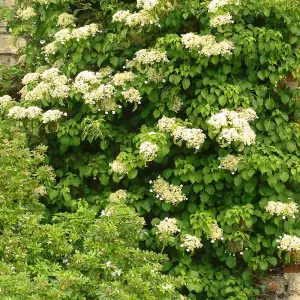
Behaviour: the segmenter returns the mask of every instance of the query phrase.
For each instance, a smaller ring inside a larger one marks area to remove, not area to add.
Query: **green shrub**
[[[76,212],[70,212],[60,213],[50,217],[46,215],[45,207],[37,200],[41,197],[45,197],[55,178],[51,168],[44,164],[46,147],[40,146],[32,151],[25,147],[24,134],[9,132],[15,139],[9,140],[1,137],[0,148],[0,198],[1,204],[0,213],[1,235],[0,239],[1,267],[0,277],[1,299],[155,299],[180,299],[180,295],[173,289],[182,285],[182,280],[161,274],[162,264],[167,261],[165,255],[138,249],[139,241],[144,238],[143,224],[144,220],[135,213],[133,209],[121,203],[113,203],[100,214],[99,207],[90,208],[85,201],[79,201]]]
[[[186,290],[182,292],[192,299],[254,299],[259,291],[253,288],[252,277],[264,274],[270,268],[297,261],[300,231],[298,213],[300,170],[299,151],[299,88],[300,52],[299,1],[273,0],[215,1],[161,1],[145,2],[35,0],[17,4],[15,10],[18,17],[9,19],[9,25],[15,37],[26,34],[28,42],[24,50],[27,65],[33,72],[23,78],[20,108],[11,100],[2,105],[4,118],[14,118],[19,127],[26,127],[30,146],[41,142],[48,146],[47,157],[57,176],[57,185],[49,188],[49,195],[45,200],[48,213],[76,209],[82,198],[92,207],[104,207],[113,192],[127,190],[125,203],[144,215],[148,232],[144,246],[149,249],[168,254],[170,261],[164,265],[164,271],[174,276],[186,276]],[[137,5],[139,13],[133,14]]]

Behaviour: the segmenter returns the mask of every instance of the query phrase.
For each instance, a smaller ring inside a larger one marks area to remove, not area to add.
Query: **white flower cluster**
[[[255,133],[251,128],[248,122],[253,120],[258,117],[253,109],[239,109],[235,111],[231,111],[223,108],[220,112],[214,115],[208,120],[208,124],[212,126],[215,130],[220,131],[219,138],[222,143],[230,145],[233,142],[239,142],[245,145],[250,145],[255,143],[256,137]]]
[[[182,185],[180,186],[175,186],[171,184],[170,184],[163,179],[162,178],[158,178],[158,179],[154,181],[149,181],[152,185],[152,189],[150,191],[154,192],[156,194],[156,198],[157,198],[168,203],[175,205],[183,201],[185,201],[189,199],[182,192]]]
[[[153,25],[158,25],[159,27],[159,20],[157,16],[147,10],[142,10],[138,12],[131,14],[128,10],[126,11],[119,11],[114,14],[112,18],[113,23],[114,22],[119,22],[124,23],[130,27],[142,26]]]
[[[122,189],[120,189],[115,192],[110,194],[108,200],[111,203],[120,203],[124,201],[126,199],[127,195],[127,191]]]
[[[84,71],[78,74],[74,81],[73,88],[75,92],[83,93],[83,98],[85,102],[90,105],[97,105],[99,110],[104,110],[106,114],[110,111],[115,111],[118,106],[116,103],[116,88],[120,86],[124,86],[128,82],[134,80],[136,76],[133,72],[127,72],[117,73],[112,76],[113,69],[109,68],[103,68],[97,73],[89,71]],[[141,96],[140,91],[132,87],[126,89],[123,87],[122,95],[127,102],[140,104]],[[104,84],[101,80],[105,78],[109,79],[109,81],[106,80]]]
[[[192,33],[186,33],[188,34],[183,34],[181,40],[182,42],[185,46],[185,48],[198,51],[199,55],[203,55],[208,57],[213,56],[228,54],[231,54],[234,47],[233,43],[230,41],[225,40],[221,42],[218,43],[213,35],[208,35],[200,36],[196,34]]]
[[[13,106],[15,107],[10,108],[7,115],[9,115],[7,116],[18,120],[26,118],[26,109],[22,107],[18,106]]]
[[[68,28],[64,28],[66,29],[62,29],[54,34],[55,41],[60,43],[63,44],[72,39],[71,30]]]
[[[166,217],[164,220],[160,221],[161,222],[157,225],[156,226],[158,230],[157,229],[157,234],[159,234],[172,235],[177,233],[181,231],[177,225],[177,220],[174,218],[170,218]]]
[[[211,45],[215,43],[216,43],[215,37],[212,35],[205,35],[201,36],[191,32],[189,33],[184,34],[181,36],[181,40],[184,45],[186,49],[196,50],[200,50],[202,46],[203,47],[207,45]]]
[[[33,119],[38,117],[42,117],[43,123],[47,123],[52,121],[56,121],[62,117],[63,115],[66,116],[67,114],[62,112],[58,110],[49,110],[44,113],[43,113],[41,108],[35,106],[31,106],[27,108],[22,107],[18,106],[15,106],[10,109],[9,110],[7,116],[13,118],[17,120],[26,119],[24,118]]]
[[[146,10],[142,10],[140,11],[132,14],[127,17],[124,23],[130,27],[143,26],[155,25],[160,26],[158,17],[156,16],[155,16]]]
[[[206,136],[201,129],[191,128],[187,128],[184,126],[176,126],[174,130],[173,130],[171,134],[174,138],[176,140],[178,140],[185,141],[188,148],[194,148],[198,150],[203,144],[205,140]]]
[[[83,94],[83,97],[85,101],[85,103],[92,105],[97,105],[103,110],[108,111],[115,110],[116,106],[116,104],[114,100],[115,90],[114,86],[110,84],[100,84],[96,89],[92,89],[87,93]]]
[[[176,119],[174,118],[169,118],[164,116],[159,120],[157,125],[160,131],[165,132],[171,132],[173,127],[176,123]]]
[[[210,26],[212,27],[216,27],[221,26],[226,24],[230,24],[234,23],[232,15],[229,13],[225,13],[227,14],[218,15],[214,17],[210,20]]]
[[[145,10],[149,10],[156,6],[158,3],[158,1],[156,0],[137,0],[137,8],[141,8]]]
[[[210,236],[212,240],[210,241],[213,243],[217,240],[223,240],[223,229],[220,228],[217,223],[212,223],[214,224],[211,224],[210,228],[210,232],[209,236]]]
[[[125,100],[130,103],[136,103],[140,104],[142,102],[140,101],[142,97],[141,98],[140,92],[136,89],[132,87],[129,88],[129,89],[122,91],[122,94]]]
[[[53,1],[51,0],[30,0],[34,3],[39,3],[37,4],[47,5],[51,3]]]
[[[71,27],[75,26],[75,17],[72,15],[68,13],[63,13],[59,15],[58,20],[58,25],[61,27]]]
[[[55,54],[57,50],[57,44],[56,42],[52,42],[48,44],[44,47],[44,52],[46,56]]]
[[[140,144],[139,151],[142,157],[144,157],[146,161],[150,161],[154,160],[157,155],[157,153],[159,149],[158,145],[155,144],[150,142],[144,142]]]
[[[136,67],[137,66],[137,62],[133,59],[134,60],[128,60],[127,58],[125,65],[124,67],[123,65],[123,68],[132,69]]]
[[[90,90],[92,85],[101,84],[101,80],[106,77],[109,77],[113,71],[111,68],[104,68],[99,70],[99,72],[85,71],[83,71],[76,76],[75,80],[74,85],[73,85],[76,92],[85,93]]]
[[[187,252],[194,252],[195,249],[198,249],[202,247],[204,245],[201,243],[201,239],[200,239],[195,236],[189,235],[185,235],[183,239],[183,243],[180,246],[186,249]]]
[[[28,108],[24,108],[19,106],[15,106],[10,109],[9,110],[7,116],[18,120],[26,118],[32,119],[34,118],[42,115],[42,110],[38,107],[32,106]]]
[[[117,86],[122,86],[129,82],[133,81],[136,77],[136,76],[133,72],[129,71],[125,72],[119,73],[116,73],[112,78],[112,82]]]
[[[258,117],[254,109],[250,108],[245,109],[241,108],[237,108],[237,110],[239,118],[241,118],[246,120],[250,122],[251,121],[253,121],[258,118]]]
[[[28,8],[22,8],[18,10],[17,11],[16,13],[17,17],[24,21],[29,20],[31,18],[36,16],[36,14],[35,10],[31,7],[26,7]]]
[[[182,107],[183,103],[183,102],[179,97],[175,96],[173,100],[173,101],[171,109],[173,111],[176,113],[180,111]]]
[[[66,28],[59,30],[61,31],[56,32],[54,36],[55,40],[44,47],[44,51],[46,55],[55,54],[57,50],[58,45],[60,44],[64,44],[69,41],[72,40],[80,41],[80,40],[89,38],[91,36],[95,36],[97,32],[101,32],[99,29],[98,25],[94,23],[81,27],[71,30],[70,28]]]
[[[157,125],[160,131],[165,132],[171,133],[172,137],[173,135],[174,140],[177,140],[186,142],[186,146],[189,148],[194,148],[198,150],[203,144],[205,140],[206,136],[201,129],[192,128],[188,128],[184,126],[176,126],[176,118],[169,118],[164,116],[159,120]]]
[[[122,175],[126,174],[128,171],[128,169],[126,165],[122,162],[120,162],[116,160],[113,161],[113,162],[109,164],[111,171],[117,174]]]
[[[143,49],[136,52],[135,55],[134,61],[138,62],[138,63],[151,65],[155,63],[163,62],[167,62],[170,60],[168,60],[166,52],[160,51],[162,50],[152,49]]]
[[[211,12],[215,12],[220,8],[230,4],[233,1],[229,0],[212,0],[208,5],[208,11]]]
[[[233,174],[237,171],[237,167],[242,158],[241,156],[237,156],[229,154],[221,158],[219,158],[220,162],[219,168],[223,169],[228,170]]]
[[[111,217],[110,216],[112,215],[112,211],[108,208],[105,208],[105,209],[101,211],[101,216]],[[108,265],[109,267],[109,264]]]
[[[117,269],[113,271],[112,270],[111,274],[114,278],[115,277],[121,276],[122,272],[122,269]]]
[[[298,211],[298,207],[297,203],[293,202],[286,203],[274,201],[269,201],[265,207],[266,211],[272,215],[281,215],[284,217],[282,218],[293,216],[294,218],[296,213],[297,215]]]
[[[33,119],[41,115],[42,113],[42,109],[38,107],[35,106],[31,106],[26,109],[26,114],[27,118],[32,119]]]
[[[68,78],[64,75],[60,75],[59,69],[55,68],[51,68],[47,70],[40,74],[38,73],[30,73],[24,76],[22,81],[25,86],[20,90],[22,100],[30,102],[34,102],[35,101],[40,103],[42,99],[48,101],[52,98],[59,99],[63,100],[67,98],[69,94],[70,89],[68,85]],[[26,86],[30,84],[30,87]]]
[[[98,77],[95,72],[89,71],[83,71],[77,75],[74,82],[73,87],[76,92],[85,93],[90,90],[90,86],[95,84],[99,81],[98,78]]]
[[[23,85],[27,85],[31,83],[37,83],[39,81],[41,74],[37,73],[28,73],[23,77],[22,82]]]
[[[38,197],[42,197],[47,195],[48,194],[47,192],[47,188],[46,190],[45,186],[39,186],[34,189],[34,194]]]
[[[161,286],[163,290],[169,291],[174,290],[174,286],[172,284],[168,283],[169,284],[166,284],[162,286]]]
[[[13,98],[12,100],[11,96],[7,95],[3,95],[5,96],[0,97],[0,109],[2,109],[2,110],[6,108],[9,105],[13,103]]]
[[[294,235],[290,235],[284,234],[277,242],[279,243],[278,248],[280,248],[282,250],[289,251],[287,252],[296,251],[300,251],[300,238]]]
[[[97,24],[93,23],[92,24],[86,25],[82,27],[77,28],[72,30],[71,34],[72,38],[77,40],[78,41],[81,39],[86,39],[90,37],[90,36],[94,36],[99,32],[101,33]]]
[[[101,80],[107,77],[111,77],[111,75],[114,71],[115,70],[110,67],[104,67],[106,68],[101,68],[96,74],[98,79],[99,78]]]
[[[100,110],[109,111],[114,111],[117,106],[115,102],[115,87],[110,83],[102,84],[101,81],[104,77],[110,76],[111,72],[111,69],[105,68],[96,73],[89,71],[84,71],[78,74],[74,81],[73,88],[75,91],[83,94],[83,98],[86,104],[93,105],[93,106],[97,105]]]
[[[58,110],[48,110],[43,114],[42,119],[43,123],[55,122],[59,120],[62,116],[66,116],[68,114]]]
[[[155,69],[155,68],[150,67],[150,69],[149,67],[146,74],[148,81],[157,83],[164,82],[165,82],[165,80],[163,74]]]
[[[112,22],[125,22],[127,17],[131,14],[129,10],[125,10],[127,11],[118,11],[114,14],[112,18]]]

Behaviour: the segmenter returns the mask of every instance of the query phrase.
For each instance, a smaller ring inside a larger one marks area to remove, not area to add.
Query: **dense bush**
[[[143,218],[137,216],[133,209],[121,203],[113,203],[99,214],[99,207],[90,208],[84,200],[78,202],[78,209],[72,213],[65,212],[48,217],[45,208],[37,199],[46,195],[48,188],[52,186],[55,178],[52,168],[44,164],[46,147],[40,145],[32,151],[25,147],[25,136],[14,130],[7,130],[11,139],[5,139],[6,134],[1,134],[0,143],[0,197],[1,205],[0,214],[1,234],[0,238],[1,268],[0,277],[1,299],[145,299],[179,299],[179,294],[173,290],[181,284],[181,279],[175,279],[161,274],[162,264],[166,262],[166,256],[149,251],[143,251],[138,248],[138,243],[143,237]],[[0,128],[5,131],[7,125]]]
[[[164,271],[174,276],[185,276],[186,289],[181,291],[191,299],[253,299],[259,291],[252,286],[253,279],[273,267],[295,262],[300,248],[298,211],[300,170],[299,147],[299,94],[300,46],[299,1],[268,0],[156,1],[97,1],[29,0],[20,2],[8,16],[9,25],[15,37],[26,36],[27,43],[22,58],[29,73],[23,77],[20,104],[7,97],[0,98],[4,119],[14,119],[18,127],[27,129],[28,143],[32,146],[42,143],[48,146],[47,159],[57,175],[57,185],[47,187],[48,196],[44,198],[48,213],[75,211],[83,200],[89,205],[84,214],[92,214],[93,207],[99,209],[119,198],[145,216],[148,233],[141,247],[168,254],[170,261],[164,265]],[[71,214],[65,225],[53,225],[71,228],[74,235],[83,225],[71,223]],[[95,233],[93,225],[85,239],[89,246]],[[109,226],[110,215],[105,220]]]

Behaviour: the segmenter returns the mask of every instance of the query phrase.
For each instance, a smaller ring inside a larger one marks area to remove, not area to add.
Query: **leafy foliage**
[[[32,152],[24,146],[24,135],[17,134],[12,140],[1,139],[0,149],[1,207],[0,219],[1,225],[0,251],[1,255],[1,298],[6,299],[18,298],[27,299],[57,298],[66,299],[155,299],[159,298],[170,299],[178,298],[179,294],[173,290],[183,282],[161,274],[162,264],[166,262],[166,256],[149,251],[140,250],[137,245],[145,233],[142,228],[144,220],[136,214],[133,209],[123,204],[110,205],[99,217],[99,207],[90,208],[85,201],[79,201],[77,211],[73,213],[60,213],[53,216],[47,216],[44,205],[38,202],[38,198],[46,195],[37,192],[43,187],[48,189],[54,183],[46,179],[53,178],[51,171],[44,163],[46,147],[39,147]]]
[[[171,260],[164,267],[164,271],[174,276],[186,276],[186,290],[182,292],[192,299],[199,297],[210,299],[254,299],[258,291],[252,287],[253,277],[264,274],[269,268],[298,260],[292,252],[282,253],[276,241],[283,233],[300,236],[299,219],[266,212],[265,206],[271,201],[299,203],[299,135],[299,106],[300,52],[299,1],[273,0],[228,1],[216,11],[208,8],[219,1],[160,1],[147,12],[147,18],[136,27],[130,18],[122,22],[112,22],[113,16],[120,10],[133,12],[136,5],[133,1],[28,1],[24,5],[32,7],[37,15],[26,20],[8,17],[9,25],[14,36],[26,35],[28,42],[24,50],[28,70],[40,74],[46,69],[55,67],[68,77],[68,96],[64,99],[41,95],[38,101],[21,100],[21,106],[26,107],[33,104],[43,109],[59,109],[68,115],[46,125],[39,120],[20,119],[15,126],[26,127],[30,146],[42,143],[48,146],[47,158],[57,174],[57,185],[49,188],[49,196],[44,199],[49,214],[75,209],[83,198],[92,208],[83,210],[87,215],[95,208],[102,208],[109,195],[119,189],[127,190],[130,196],[124,202],[144,215],[148,232],[144,245],[147,249],[168,254]],[[182,191],[188,199],[175,205],[167,202],[160,195],[152,192],[151,182],[159,176],[174,186],[182,185]],[[62,33],[57,25],[58,16],[64,11],[76,17],[76,28],[98,22],[98,32],[81,38],[74,38],[74,27]],[[157,225],[167,217],[176,218],[180,231],[162,240],[157,232]],[[241,128],[236,118],[243,124],[244,139],[254,133],[255,143],[247,143],[241,138],[223,143],[221,130]],[[202,239],[203,247],[190,254],[180,245],[186,233]],[[81,86],[80,93],[74,86],[81,71],[91,71],[98,80]],[[229,154],[241,157],[234,172],[220,167],[220,160]],[[214,27],[211,21],[216,15],[230,13],[234,22]],[[125,71],[131,71],[135,76],[120,86],[113,82],[114,75]],[[202,129],[206,139],[201,147],[192,147],[191,137],[198,129]],[[159,150],[151,152],[147,160],[140,150],[143,142],[157,145]],[[211,127],[214,116],[223,113],[226,108],[226,123],[219,127]],[[95,92],[99,86],[106,93],[94,106]],[[164,117],[169,118],[170,126],[164,131],[157,125]],[[246,109],[254,109],[258,118],[247,119]],[[124,92],[133,88],[137,97],[126,98]],[[26,92],[36,88],[36,81],[25,86]],[[8,107],[3,110],[3,119],[7,118]],[[45,51],[50,42],[53,51]],[[93,240],[91,236],[86,236],[86,242]],[[22,7],[20,0],[15,9]]]

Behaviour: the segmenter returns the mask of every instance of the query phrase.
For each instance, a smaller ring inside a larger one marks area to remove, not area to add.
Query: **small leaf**
[[[276,231],[276,227],[273,225],[269,224],[265,226],[265,231],[267,235],[271,235],[275,233]]]
[[[271,265],[275,267],[277,264],[277,259],[274,257],[268,257],[268,260]]]
[[[236,263],[236,257],[234,256],[229,256],[226,260],[226,264],[229,268],[233,269],[236,265],[237,261]]]
[[[262,270],[266,270],[268,267],[268,262],[264,260],[260,260],[262,261],[259,261],[259,266]]]
[[[190,84],[190,80],[187,78],[185,78],[182,82],[183,89],[186,90],[189,88]]]
[[[105,174],[101,174],[99,177],[99,179],[102,185],[107,185],[109,182],[109,177]]]
[[[198,206],[194,203],[189,203],[188,206],[188,211],[191,213],[195,213],[197,210]]]
[[[136,169],[132,169],[134,170],[130,170],[128,173],[128,178],[131,179],[135,178],[137,176],[138,172]]]
[[[242,181],[243,180],[241,175],[239,174],[235,176],[234,179],[234,184],[238,187],[241,185]]]
[[[286,172],[282,172],[280,175],[280,179],[284,182],[286,182],[289,178],[289,174]]]

